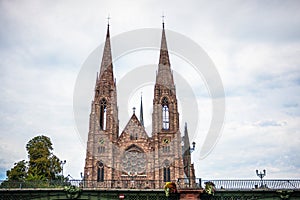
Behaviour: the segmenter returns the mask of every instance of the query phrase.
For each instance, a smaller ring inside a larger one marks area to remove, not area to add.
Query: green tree
[[[28,174],[28,179],[31,180],[52,180],[57,179],[58,176],[62,169],[61,166],[59,158],[52,153],[53,147],[52,148],[52,143],[49,137],[45,136],[41,135],[43,136],[37,136],[32,139],[27,143],[26,147],[28,154],[29,161]]]
[[[25,160],[21,160],[23,161],[20,161],[16,163],[14,163],[14,167],[7,171],[6,176],[7,174],[8,180],[21,181],[25,180],[25,179],[27,176],[27,162]]]
[[[7,187],[11,188],[18,187],[49,187],[49,180],[65,180],[67,179],[60,175],[59,174],[62,170],[60,159],[52,153],[53,150],[52,143],[49,137],[41,135],[42,136],[37,136],[32,139],[27,143],[26,148],[28,155],[29,161],[22,160],[14,164],[14,167],[7,171],[7,180],[3,181],[0,186],[5,188]]]
[[[28,169],[27,165],[28,163],[24,160],[23,160],[16,163],[14,163],[14,167],[12,167],[9,171],[8,169],[6,173],[7,177],[7,180],[3,181],[0,186],[0,188],[13,188],[20,187],[20,184],[24,183],[26,178],[27,178],[27,169]]]

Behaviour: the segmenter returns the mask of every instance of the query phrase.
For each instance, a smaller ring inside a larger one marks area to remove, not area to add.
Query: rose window
[[[146,169],[146,161],[145,154],[137,151],[126,151],[122,160],[122,169],[126,174],[131,175],[144,174]]]

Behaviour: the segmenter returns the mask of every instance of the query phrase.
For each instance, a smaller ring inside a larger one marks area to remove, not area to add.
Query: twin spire
[[[164,25],[164,20],[162,23],[162,34],[160,52],[159,63],[158,72],[156,78],[156,84],[158,84],[166,87],[175,92],[175,88],[174,84],[173,77],[170,66],[170,62],[167,45],[165,30]],[[113,71],[113,66],[111,49],[109,24],[109,20],[110,18],[108,16],[108,20],[106,37],[101,64],[100,68],[100,72],[99,76],[97,80],[105,79],[106,81],[109,80],[113,82],[114,82]],[[143,113],[142,96],[141,98],[140,119],[141,124],[144,126]]]
[[[100,78],[103,72],[107,70],[107,69],[112,70],[112,58],[111,49],[110,38],[109,23],[108,21],[107,27],[107,31],[105,44],[103,52],[102,60],[100,70],[99,78]],[[159,65],[165,65],[170,67],[170,63],[167,45],[166,37],[165,33],[164,22],[162,24],[163,28],[162,33],[161,45],[160,50]]]

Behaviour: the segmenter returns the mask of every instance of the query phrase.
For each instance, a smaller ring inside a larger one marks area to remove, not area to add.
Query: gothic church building
[[[181,133],[179,127],[179,116],[175,86],[168,51],[165,31],[163,22],[160,52],[158,67],[154,89],[152,121],[152,131],[151,138],[146,132],[143,123],[143,117],[142,112],[139,120],[134,111],[123,131],[119,135],[119,127],[116,84],[113,69],[110,39],[109,24],[108,26],[102,60],[99,74],[96,81],[94,98],[91,105],[91,110],[89,124],[89,129],[84,174],[84,179],[88,185],[97,187],[114,188],[162,188],[166,182],[173,181],[177,181],[184,178],[195,179],[194,167],[191,163],[190,146],[187,131],[187,127],[185,127],[185,136],[181,138]],[[141,113],[142,111],[142,101],[141,103]]]

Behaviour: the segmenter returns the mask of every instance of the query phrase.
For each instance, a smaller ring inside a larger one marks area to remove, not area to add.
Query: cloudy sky
[[[213,62],[223,82],[226,105],[225,119],[221,135],[212,152],[204,158],[198,155],[210,122],[211,114],[211,99],[208,91],[203,92],[198,88],[206,88],[203,80],[189,82],[195,90],[198,106],[200,128],[195,132],[191,133],[197,144],[193,157],[197,176],[206,179],[229,178],[256,178],[255,170],[267,170],[267,178],[300,178],[300,108],[300,22],[299,1],[158,1],[32,1],[18,1],[0,0],[0,7],[0,132],[0,179],[5,179],[6,170],[10,169],[14,162],[27,158],[25,145],[34,136],[43,134],[49,136],[53,142],[54,152],[59,158],[67,160],[64,170],[65,175],[69,174],[75,178],[79,178],[84,166],[85,148],[84,134],[77,129],[73,109],[73,95],[76,81],[84,62],[97,47],[103,43],[106,34],[107,16],[110,15],[111,36],[116,36],[134,30],[144,28],[161,28],[161,14],[165,15],[166,28],[186,36],[202,47]],[[130,66],[133,59],[144,61],[142,56],[129,57],[115,63],[115,70],[122,64]],[[151,93],[144,103],[146,119],[151,119]],[[127,113],[137,97],[132,95],[122,112]],[[171,61],[175,73],[180,73],[180,61]],[[87,122],[92,95],[87,102],[86,116],[82,116]],[[118,81],[126,71],[126,66],[122,72],[115,72]],[[188,79],[192,79],[193,75],[192,71],[186,71]],[[143,89],[143,95],[147,96],[146,92],[151,86]],[[158,62],[158,53],[155,59],[154,63]],[[95,81],[96,73],[91,79]]]

